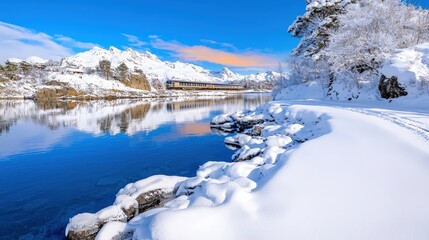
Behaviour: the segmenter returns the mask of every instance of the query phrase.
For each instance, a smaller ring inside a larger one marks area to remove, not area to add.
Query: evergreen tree
[[[32,65],[26,62],[27,61],[23,61],[19,63],[19,69],[21,73],[25,76],[28,76],[29,75],[32,68]]]
[[[345,13],[345,8],[348,4],[357,2],[357,0],[306,0],[307,7],[306,8],[306,12],[303,16],[299,16],[287,31],[295,37],[301,38],[299,45],[293,50],[293,55],[298,56],[312,57],[315,59],[323,59],[320,53],[327,46],[330,37],[329,30],[334,29],[338,27],[338,16]]]
[[[107,60],[102,60],[98,62],[100,63],[99,64],[98,68],[99,70],[101,75],[108,80],[110,79],[112,75],[111,66],[111,62]]]
[[[124,81],[128,79],[129,77],[129,69],[125,63],[121,63],[115,70],[118,78],[120,81]]]
[[[13,80],[17,80],[19,79],[18,74],[18,65],[15,63],[8,61],[6,61],[3,70],[4,74],[8,79]]]

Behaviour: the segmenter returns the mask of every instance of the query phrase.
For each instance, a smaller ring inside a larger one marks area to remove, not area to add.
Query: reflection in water
[[[187,124],[183,124],[180,130],[181,135],[197,135],[199,136],[204,135],[211,132],[210,125],[207,123],[185,123]]]
[[[216,115],[246,109],[252,109],[270,100],[270,95],[252,94],[222,98],[197,98],[148,100],[82,101],[50,102],[16,101],[0,101],[0,197],[0,239],[64,239],[64,228],[69,218],[78,213],[87,212],[94,212],[110,204],[118,190],[126,184],[156,174],[193,176],[197,167],[208,161],[229,160],[232,153],[224,147],[223,138],[210,131],[209,121]]]
[[[0,101],[0,137],[3,132],[8,132],[12,126],[20,120],[26,120],[30,119],[35,122],[46,126],[53,130],[62,127],[73,127],[81,131],[94,134],[108,133],[114,135],[121,133],[125,133],[129,135],[133,135],[139,132],[157,129],[160,125],[171,122],[179,123],[199,120],[208,116],[210,112],[215,110],[227,112],[232,112],[243,109],[255,108],[270,99],[270,95],[253,94],[251,95],[240,95],[221,98],[197,98],[193,99],[159,100],[155,101],[151,100],[127,100],[72,102],[73,101],[53,102],[11,101]]]

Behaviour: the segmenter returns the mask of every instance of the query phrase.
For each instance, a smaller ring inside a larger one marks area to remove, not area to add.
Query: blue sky
[[[237,69],[246,70],[269,68],[260,63],[284,61],[290,51],[298,43],[298,39],[292,38],[287,32],[288,26],[305,11],[305,0],[276,0],[258,1],[230,0],[206,1],[184,0],[180,1],[154,0],[118,0],[104,1],[99,0],[49,1],[20,0],[22,1],[7,1],[2,4],[0,31],[0,41],[4,41],[7,34],[18,34],[20,38],[28,37],[27,42],[21,42],[16,46],[10,46],[2,52],[1,61],[12,55],[21,59],[30,54],[37,55],[45,58],[55,56],[60,57],[86,50],[96,45],[106,48],[112,45],[121,49],[129,47],[142,51],[148,50],[156,54],[163,60],[179,60],[191,62],[213,69],[219,69],[224,65]],[[34,52],[30,45],[47,45],[49,49],[45,53],[42,46],[38,46]],[[12,29],[20,33],[6,33]],[[31,34],[36,35],[35,39],[30,38]]]

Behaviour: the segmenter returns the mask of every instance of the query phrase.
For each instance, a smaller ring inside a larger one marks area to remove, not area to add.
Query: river
[[[230,113],[244,109],[253,109],[271,99],[270,94],[246,94],[229,97],[173,99],[127,100],[73,102],[0,101],[0,197],[0,235],[3,240],[64,239],[64,229],[70,217],[83,212],[95,212],[113,203],[116,193],[128,183],[157,174],[185,176],[194,176],[199,166],[208,161],[230,161],[232,152],[223,145],[224,136],[212,132],[209,125],[210,119],[219,114]]]

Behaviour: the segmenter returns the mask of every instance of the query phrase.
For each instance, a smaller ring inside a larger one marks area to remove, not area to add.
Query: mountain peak
[[[44,59],[36,56],[33,56],[29,57],[25,60],[27,63],[34,64],[44,64],[48,62],[49,60]]]
[[[120,52],[122,51],[117,48],[113,46],[110,46],[108,50],[113,53],[115,54],[118,53],[122,53]]]
[[[223,68],[222,72],[229,75],[230,74],[234,74],[231,70],[226,67],[223,67]]]
[[[97,51],[104,50],[104,49],[98,46],[94,46],[93,48],[88,51]]]

